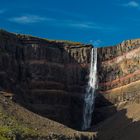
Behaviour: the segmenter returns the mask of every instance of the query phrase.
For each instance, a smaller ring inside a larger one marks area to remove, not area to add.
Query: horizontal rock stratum
[[[12,98],[17,103],[38,114],[76,129],[80,129],[83,121],[82,115],[83,111],[83,97],[85,93],[89,75],[90,57],[91,50],[93,46],[91,45],[85,45],[80,43],[65,41],[56,41],[38,38],[27,35],[15,34],[1,30],[0,33],[0,89],[3,93],[11,93],[7,96]],[[118,109],[114,109],[114,105],[118,105],[123,102],[135,102],[139,103],[140,79],[140,39],[131,40],[125,41],[118,45],[102,48],[98,48],[98,88],[94,114],[92,123],[95,124],[106,119],[115,113]]]
[[[125,100],[132,100],[136,99],[139,94],[140,70],[140,39],[134,39],[136,40],[131,40],[125,41],[122,43],[118,45],[110,47],[102,48],[101,47],[98,51],[100,64],[99,65],[99,91],[102,94],[106,94],[107,99],[113,103],[116,103]]]
[[[81,127],[82,121],[83,97],[85,90],[86,84],[88,80],[88,68],[90,61],[90,55],[91,45],[87,45],[65,41],[50,41],[46,39],[43,39],[26,35],[14,34],[2,31],[0,33],[0,77],[1,81],[0,84],[0,88],[5,91],[14,93],[15,95],[16,101],[25,106],[29,109],[33,111],[49,118],[65,124],[71,127],[77,128],[77,129]]]

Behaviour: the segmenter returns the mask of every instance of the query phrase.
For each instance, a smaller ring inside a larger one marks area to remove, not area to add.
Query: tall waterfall
[[[90,69],[89,80],[88,85],[86,91],[86,93],[84,97],[84,106],[83,117],[83,121],[82,130],[86,130],[86,129],[90,128],[92,118],[92,114],[94,109],[95,93],[97,82],[97,48],[92,48],[91,55],[91,60]]]

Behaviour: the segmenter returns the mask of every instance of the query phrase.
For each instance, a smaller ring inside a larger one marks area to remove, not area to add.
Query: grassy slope
[[[18,137],[21,139],[25,139],[30,138],[34,139],[36,138],[40,138],[40,140],[44,139],[42,138],[49,139],[49,138],[52,139],[51,137],[56,137],[56,140],[59,139],[64,139],[68,138],[71,140],[75,140],[75,138],[80,138],[85,136],[89,138],[92,137],[93,137],[93,133],[79,132],[69,128],[63,125],[48,119],[40,116],[29,111],[17,104],[8,99],[2,95],[0,95],[0,140],[4,140],[15,139],[13,138]]]

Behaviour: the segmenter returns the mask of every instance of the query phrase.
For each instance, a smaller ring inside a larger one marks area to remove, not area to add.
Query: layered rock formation
[[[134,40],[131,40],[125,41],[119,45],[105,48],[102,48],[98,50],[100,64],[98,70],[99,68],[99,92],[105,96],[109,101],[113,103],[117,103],[121,101],[128,100],[134,100],[135,97],[139,96],[139,92],[140,86],[139,88],[140,72],[140,40],[138,39]]]
[[[0,90],[14,93],[15,101],[25,106],[31,110],[37,113],[67,125],[71,127],[79,129],[81,127],[83,120],[83,97],[86,91],[86,87],[88,79],[89,71],[90,56],[92,45],[85,45],[78,43],[63,41],[53,41],[25,35],[13,34],[4,31],[0,31]],[[111,108],[112,105],[117,104],[123,101],[135,101],[139,102],[140,80],[140,39],[132,40],[125,41],[119,45],[98,49],[98,87],[95,112],[94,119],[93,117],[94,123],[101,121],[116,111],[116,110]]]
[[[1,78],[0,87],[2,90],[14,93],[16,97],[16,101],[30,109],[35,112],[52,119],[65,124],[71,127],[77,128],[77,129],[81,127],[82,121],[83,97],[85,92],[85,88],[88,78],[88,65],[90,62],[90,53],[91,45],[83,45],[79,43],[66,42],[56,41],[48,41],[48,40],[24,35],[12,34],[1,30],[0,35],[0,80]]]
[[[102,121],[107,118],[111,115],[118,111],[114,108],[114,104],[118,105],[122,102],[126,101],[131,102],[135,102],[139,103],[140,99],[140,70],[140,39],[136,39],[134,40],[129,40],[125,41],[118,45],[98,49],[98,73],[99,87],[97,95],[96,104],[96,106],[94,118],[94,123],[96,123],[100,121]]]

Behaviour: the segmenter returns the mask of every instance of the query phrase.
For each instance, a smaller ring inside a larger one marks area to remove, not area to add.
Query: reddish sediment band
[[[139,80],[132,82],[126,85],[123,85],[109,90],[103,91],[102,90],[98,91],[98,93],[103,94],[114,94],[112,95],[116,94],[120,95],[121,94],[134,93],[132,94],[137,93],[139,93],[140,89],[140,85],[139,87],[140,83],[140,80]]]
[[[111,64],[118,63],[124,59],[130,59],[136,55],[136,52],[137,54],[140,50],[140,48],[136,48],[128,52],[123,53],[122,55],[114,58],[110,60],[103,61],[102,64],[105,65]]]
[[[109,82],[99,83],[99,86],[109,86],[119,82],[122,82],[129,79],[130,78],[137,75],[138,74],[140,74],[140,70],[136,70],[138,71],[133,72],[135,73],[129,74],[127,76],[119,78],[115,80]]]

